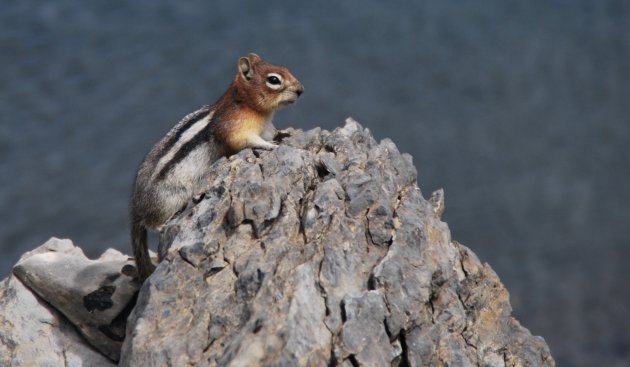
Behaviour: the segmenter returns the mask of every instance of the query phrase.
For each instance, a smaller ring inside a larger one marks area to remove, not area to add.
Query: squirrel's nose
[[[296,88],[295,92],[298,96],[298,97],[303,93],[304,89],[303,85],[302,84],[298,84],[300,85]]]

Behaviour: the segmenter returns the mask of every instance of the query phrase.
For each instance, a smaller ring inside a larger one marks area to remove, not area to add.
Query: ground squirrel
[[[303,86],[286,68],[268,63],[252,52],[246,57],[238,59],[238,71],[231,85],[219,100],[213,106],[206,106],[186,116],[176,125],[151,149],[142,162],[136,175],[130,208],[132,245],[140,281],[144,281],[154,270],[148,251],[147,229],[159,231],[168,220],[186,207],[202,177],[207,174],[212,163],[221,157],[235,153],[246,148],[272,149],[278,145],[271,142],[276,132],[272,122],[274,111],[296,101],[303,91]]]

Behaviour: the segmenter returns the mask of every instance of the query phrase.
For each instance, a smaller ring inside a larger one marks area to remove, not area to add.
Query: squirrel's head
[[[235,83],[239,92],[245,100],[253,108],[260,111],[269,112],[295,102],[302,93],[304,89],[301,83],[284,67],[272,64],[265,61],[259,56],[251,52],[247,57],[241,57],[238,61],[238,72],[235,79]]]

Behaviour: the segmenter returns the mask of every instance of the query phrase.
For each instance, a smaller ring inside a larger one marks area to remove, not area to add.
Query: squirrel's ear
[[[260,62],[262,60],[260,56],[254,53],[249,53],[248,58],[250,60],[251,64],[254,64]]]
[[[253,75],[253,71],[252,64],[250,61],[251,60],[247,57],[241,57],[238,63],[239,71],[243,77],[247,80],[251,79]]]

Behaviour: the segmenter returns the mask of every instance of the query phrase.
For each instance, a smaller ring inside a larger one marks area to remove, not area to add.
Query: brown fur
[[[213,135],[220,141],[225,142],[228,153],[235,153],[248,146],[248,136],[253,135],[260,136],[265,126],[271,119],[274,111],[294,102],[303,90],[303,86],[286,68],[268,63],[263,60],[257,55],[252,53],[248,55],[247,59],[252,70],[251,76],[248,80],[240,63],[244,58],[239,59],[239,70],[229,88],[213,107],[216,112],[213,121]],[[272,90],[266,84],[266,78],[269,73],[279,74],[284,80],[284,87],[278,90]],[[290,97],[291,93],[296,97]]]

